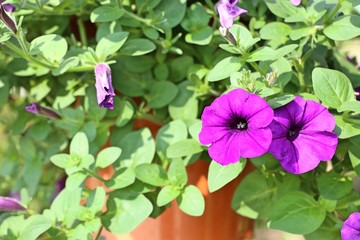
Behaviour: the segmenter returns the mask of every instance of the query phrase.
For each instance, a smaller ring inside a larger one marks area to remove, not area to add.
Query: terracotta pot
[[[252,238],[253,228],[253,220],[241,216],[235,213],[231,208],[231,200],[234,192],[239,182],[248,172],[252,171],[253,167],[249,164],[242,174],[236,179],[221,189],[213,193],[208,193],[207,174],[209,163],[205,161],[200,160],[188,167],[189,184],[194,184],[201,190],[205,198],[205,211],[202,217],[195,217],[189,216],[180,211],[175,201],[173,202],[171,207],[167,209],[162,215],[155,219],[149,218],[141,224],[131,233],[122,235],[114,235],[109,239],[114,240],[118,239],[135,240],[142,240],[146,239],[157,240],[224,240],[243,240]]]

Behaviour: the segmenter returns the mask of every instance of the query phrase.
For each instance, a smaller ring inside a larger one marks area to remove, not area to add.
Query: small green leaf
[[[342,41],[351,39],[356,37],[360,35],[360,16],[354,15],[348,15],[346,16],[342,16],[337,19],[329,25],[330,26],[325,27],[323,31],[326,36],[333,40],[338,41]]]
[[[119,127],[125,126],[132,118],[134,114],[134,108],[132,104],[129,101],[125,100],[120,100],[120,104],[117,104],[119,113],[116,115],[118,116],[116,120],[115,125]]]
[[[352,101],[344,102],[338,109],[337,107],[338,112],[351,111],[355,112],[356,113],[360,113],[360,101],[354,101],[356,100]]]
[[[133,230],[150,215],[153,209],[152,203],[142,194],[137,193],[133,192],[129,192],[124,190],[118,190],[111,193],[107,202],[107,210],[101,218],[104,226],[107,230],[113,233],[120,234],[128,233]]]
[[[104,168],[110,165],[116,161],[120,156],[122,151],[121,150],[120,148],[116,147],[109,147],[104,149],[97,155],[95,167],[98,168]]]
[[[150,86],[150,92],[147,98],[149,106],[150,107],[155,109],[160,108],[167,106],[170,102],[174,100],[177,95],[179,90],[178,89],[175,84],[174,84],[169,81],[157,81]]]
[[[113,6],[100,6],[92,11],[90,17],[91,22],[110,22],[118,19],[123,16],[124,12],[122,9],[117,8]]]
[[[233,73],[238,71],[242,68],[243,64],[238,57],[227,57],[216,64],[212,70],[208,73],[207,77],[209,81],[218,81],[227,78]]]
[[[61,36],[53,34],[49,34],[51,35],[45,35],[38,37],[33,40],[32,41],[30,45],[30,54],[32,55],[36,55],[41,54],[48,60],[53,63],[58,63],[65,55],[67,51],[68,46],[66,40]]]
[[[169,181],[170,181],[172,185],[179,187],[181,187],[181,188],[185,186],[188,180],[187,172],[183,160],[180,158],[175,158],[173,159],[172,159],[169,167],[168,174]]]
[[[270,228],[278,229],[284,231],[295,234],[307,234],[312,232],[319,228],[323,222],[326,216],[326,210],[320,207],[318,203],[310,196],[303,192],[297,191],[293,191],[284,196],[280,198],[274,203],[268,223]]]
[[[73,138],[70,144],[70,155],[76,155],[83,156],[88,154],[89,152],[89,145],[87,137],[84,132],[78,132]]]
[[[166,154],[168,158],[174,158],[187,156],[192,155],[196,153],[202,152],[204,150],[202,146],[201,146],[199,142],[193,139],[184,139],[186,140],[181,140],[177,142],[170,145],[167,149]]]
[[[240,161],[234,164],[230,164],[226,166],[223,166],[213,161],[210,164],[208,174],[208,183],[210,192],[213,192],[221,188],[228,183],[237,177],[243,170],[246,164],[246,159],[241,159]]]
[[[108,180],[105,184],[108,188],[113,189],[119,189],[124,188],[134,183],[136,179],[133,169],[129,168],[119,168],[121,169],[117,169],[114,176],[113,176],[111,180]]]
[[[194,31],[189,32],[185,37],[185,41],[192,44],[201,45],[206,45],[210,43],[212,38],[213,32],[212,28],[208,26],[205,26],[205,27],[198,29],[197,29]]]
[[[324,104],[333,108],[337,108],[341,106],[345,101],[351,101],[355,99],[351,83],[347,76],[340,72],[336,70],[327,69],[323,68],[315,68],[312,73],[313,87],[316,95]]]
[[[167,184],[168,184],[168,178],[167,174],[163,168],[159,165],[155,164],[142,164],[137,166],[134,170],[136,178],[137,178],[143,182],[149,184],[156,186],[163,186]]]
[[[348,194],[352,189],[352,180],[347,177],[342,176],[338,174],[333,171],[325,173],[324,173],[318,178],[317,179],[317,184],[320,194],[327,199],[336,200],[341,198]]]
[[[73,166],[70,155],[68,154],[56,154],[51,157],[50,160],[53,164],[61,168],[65,169]]]
[[[203,213],[205,209],[205,203],[204,198],[199,189],[193,185],[188,185],[184,190],[181,195],[177,198],[177,202],[179,206],[180,210],[181,210],[185,213],[192,216],[201,216]]]
[[[260,29],[260,36],[262,39],[269,40],[282,38],[286,38],[289,34],[292,29],[292,27],[284,23],[280,22],[272,22],[268,24],[267,24]]]
[[[103,207],[106,200],[106,193],[103,187],[97,187],[95,190],[91,191],[91,192],[87,200],[86,206],[90,208],[93,212],[100,212]]]
[[[278,108],[285,105],[293,100],[295,97],[294,95],[288,94],[289,95],[284,95],[279,97],[273,98],[268,101],[269,105],[274,109]]]
[[[121,48],[127,39],[129,33],[127,32],[117,32],[108,35],[100,40],[97,45],[95,50],[96,54],[100,60],[101,61],[105,61],[107,57],[116,52]]]
[[[66,59],[60,63],[59,67],[52,71],[52,72],[54,76],[58,76],[64,74],[68,69],[72,67],[76,67],[79,63],[80,61],[79,57],[71,57]]]
[[[51,223],[50,223],[49,219],[42,215],[37,214],[31,216],[27,219],[26,220],[24,224],[25,224],[20,235],[18,239],[21,240],[33,240],[38,239],[38,237],[51,227]]]
[[[119,52],[119,54],[130,56],[137,56],[146,54],[155,50],[156,49],[156,45],[151,41],[147,39],[130,39],[132,40],[128,40],[123,46]]]
[[[178,187],[175,187],[171,185],[168,185],[161,189],[157,197],[157,202],[156,202],[159,207],[163,206],[169,203],[180,195],[181,191]]]

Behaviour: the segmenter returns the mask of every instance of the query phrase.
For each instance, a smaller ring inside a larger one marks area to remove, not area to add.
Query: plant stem
[[[248,62],[253,68],[263,76],[267,76],[266,75],[262,70],[256,63],[252,62]]]
[[[86,31],[84,25],[84,24],[81,18],[78,18],[77,23],[79,29],[80,39],[82,44],[83,45],[81,46],[86,48],[88,44],[86,35]]]
[[[99,240],[101,236],[101,233],[103,229],[103,226],[101,226],[95,238],[95,240]]]
[[[88,169],[84,168],[83,169],[83,170],[93,177],[102,182],[105,182],[105,180],[99,176],[99,175],[94,172]]]
[[[341,7],[342,3],[341,5],[342,0],[339,0],[336,6],[332,11],[332,12],[325,17],[324,16],[323,24],[325,24],[333,18]]]

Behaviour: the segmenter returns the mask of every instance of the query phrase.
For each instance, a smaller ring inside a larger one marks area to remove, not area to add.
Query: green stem
[[[248,62],[253,68],[263,76],[266,76],[266,74],[256,63],[252,62]]]
[[[94,67],[95,66],[81,66],[77,67],[70,68],[65,72],[84,72],[93,71]]]
[[[122,10],[124,10],[124,14],[131,18],[132,18],[140,22],[144,23],[149,26],[151,26],[150,22],[149,21],[149,20],[142,18],[135,14],[124,9]]]
[[[95,240],[99,240],[101,236],[101,233],[103,229],[103,226],[101,226],[95,238]]]
[[[81,18],[80,17],[77,21],[77,24],[79,29],[80,39],[83,47],[87,47],[88,43],[87,40],[86,31],[84,25],[84,24]]]
[[[105,180],[99,176],[99,175],[92,171],[88,169],[84,168],[82,169],[86,172],[91,176],[102,182],[105,182]]]
[[[146,113],[141,113],[137,115],[139,116],[135,118],[140,119],[144,119],[156,124],[161,125],[163,124],[163,121],[150,114]]]
[[[325,24],[329,21],[336,15],[338,11],[341,7],[342,3],[341,5],[342,0],[339,0],[336,6],[332,11],[332,12],[325,17],[324,16],[323,24]]]

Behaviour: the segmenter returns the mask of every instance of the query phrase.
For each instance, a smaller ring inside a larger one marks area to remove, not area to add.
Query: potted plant
[[[2,140],[0,170],[1,185],[0,200],[0,239],[98,239],[102,236],[117,238],[130,234],[133,239],[252,239],[253,220],[267,221],[267,227],[301,235],[308,239],[355,239],[360,233],[358,224],[359,216],[358,169],[360,154],[357,148],[360,132],[358,92],[360,81],[357,59],[352,59],[344,46],[360,35],[359,2],[347,0],[262,0],[258,1],[236,0],[205,1],[167,0],[90,0],[64,1],[11,0],[0,3],[1,34],[0,96]]]

